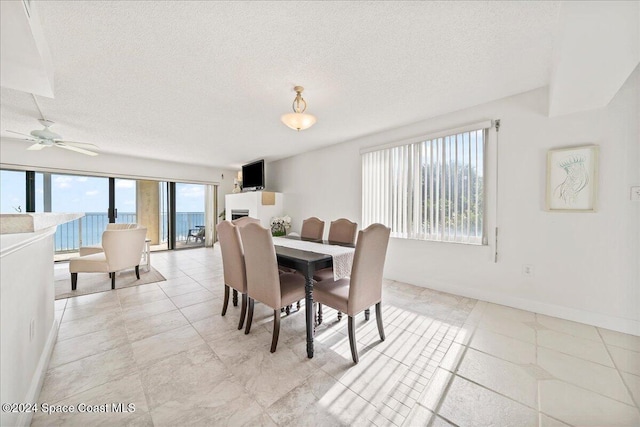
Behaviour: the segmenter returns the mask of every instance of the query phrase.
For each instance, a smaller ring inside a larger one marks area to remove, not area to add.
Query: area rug
[[[78,273],[77,290],[71,291],[71,283],[70,274],[65,278],[55,280],[55,300],[95,293],[109,291],[111,290],[111,280],[107,273]],[[144,271],[143,267],[140,270],[140,279],[136,279],[135,270],[128,270],[116,273],[116,289],[131,287],[158,282],[165,281],[165,277],[152,267],[149,271]]]

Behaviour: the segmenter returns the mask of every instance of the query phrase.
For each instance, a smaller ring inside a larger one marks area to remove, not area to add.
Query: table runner
[[[355,249],[353,248],[336,245],[332,245],[280,237],[273,237],[274,245],[313,252],[323,254],[331,255],[333,260],[333,268],[334,280],[338,280],[350,276],[354,253]]]

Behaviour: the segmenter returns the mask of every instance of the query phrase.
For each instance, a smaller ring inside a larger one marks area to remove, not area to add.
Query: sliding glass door
[[[205,220],[205,185],[199,184],[176,183],[175,186],[175,243],[175,248],[182,248],[204,246],[205,242],[206,223]]]
[[[55,238],[55,249],[57,254],[67,253],[74,257],[80,246],[88,246],[101,244],[102,233],[109,221],[108,215],[109,201],[109,178],[59,174],[50,174],[51,186],[51,212],[81,212],[85,214],[81,219],[59,225]],[[39,193],[37,186],[35,194]]]
[[[115,178],[114,183],[114,223],[136,223],[147,228],[147,236],[151,241],[151,250],[163,250],[168,248],[168,242],[165,232],[167,228],[166,223],[167,201],[165,196],[167,183],[148,180],[136,180]]]

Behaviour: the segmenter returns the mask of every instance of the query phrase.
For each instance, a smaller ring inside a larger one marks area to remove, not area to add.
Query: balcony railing
[[[81,246],[88,246],[100,244],[102,235],[109,221],[106,213],[98,212],[87,212],[85,216],[77,220],[59,225],[56,231],[55,238],[55,253],[70,252],[77,252]],[[190,230],[205,224],[204,217],[204,212],[176,212],[176,241],[186,241]],[[160,213],[160,229],[161,243],[167,242],[168,238],[167,223],[167,213]],[[136,223],[136,213],[122,213],[118,213],[117,223]]]

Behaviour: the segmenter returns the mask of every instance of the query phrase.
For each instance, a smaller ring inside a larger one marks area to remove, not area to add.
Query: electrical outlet
[[[526,264],[522,266],[522,272],[523,276],[529,277],[533,277],[534,275],[534,266],[529,264]]]
[[[635,187],[631,187],[630,198],[631,201],[640,202],[640,186],[633,186]]]

